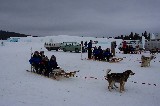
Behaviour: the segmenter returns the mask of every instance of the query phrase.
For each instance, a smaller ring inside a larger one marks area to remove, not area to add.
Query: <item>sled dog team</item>
[[[34,54],[31,54],[31,59],[29,61],[31,65],[31,71],[35,72],[35,73],[39,74],[52,78],[57,79],[58,77],[62,77],[62,76],[67,78],[72,77],[74,77],[76,73],[76,72],[80,72],[79,71],[65,72],[62,68],[58,67],[57,60],[56,62],[56,58],[53,54],[49,60],[48,57],[44,55],[44,51],[38,52],[39,51],[35,51]],[[111,69],[107,69],[106,72],[106,76],[104,76],[106,80],[107,80],[109,84],[108,87],[109,91],[115,87],[118,88],[115,84],[115,83],[119,83],[120,85],[119,91],[121,92],[125,90],[124,87],[124,86],[128,79],[130,75],[134,75],[136,73],[134,73],[130,70],[126,70],[125,72],[121,73],[110,73]],[[155,59],[155,56],[153,55],[149,56],[151,57],[147,57],[143,55],[141,57],[141,67],[149,67],[150,65],[151,60]],[[122,58],[121,60],[123,60]]]

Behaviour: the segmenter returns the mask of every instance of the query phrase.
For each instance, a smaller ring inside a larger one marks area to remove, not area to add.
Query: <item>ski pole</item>
[[[32,46],[31,48],[31,59],[32,57]],[[32,62],[31,64],[31,73],[32,71]]]

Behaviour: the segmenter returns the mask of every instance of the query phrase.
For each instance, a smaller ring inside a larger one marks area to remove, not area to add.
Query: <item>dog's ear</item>
[[[132,72],[131,70],[126,70],[124,73],[128,74]]]
[[[126,70],[126,72],[131,72],[131,70]]]
[[[134,75],[136,73],[134,73],[130,70],[125,71],[128,73],[126,74]]]
[[[111,69],[107,69],[107,71],[111,71]]]

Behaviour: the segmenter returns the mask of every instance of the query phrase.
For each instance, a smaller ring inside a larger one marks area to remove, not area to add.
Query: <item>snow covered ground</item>
[[[44,42],[35,42],[19,42],[18,43],[6,42],[4,46],[0,46],[0,83],[0,106],[118,106],[160,106],[160,58],[160,54],[156,54],[156,59],[153,60],[150,67],[140,67],[140,58],[142,54],[149,56],[149,53],[135,54],[121,54],[117,49],[116,57],[122,57],[125,59],[118,63],[113,63],[94,61],[86,60],[84,58],[87,58],[87,53],[83,53],[83,58],[84,60],[81,60],[81,53],[74,53],[59,51],[47,51],[43,46]],[[36,50],[40,51],[44,50],[46,55],[50,58],[50,56],[54,54],[57,58],[57,61],[60,67],[67,71],[81,70],[75,75],[78,77],[70,78],[63,78],[58,81],[51,79],[35,74],[24,71],[30,69],[30,65],[28,61],[30,59],[31,51],[31,46],[34,52]],[[122,72],[128,69],[132,70],[136,74],[130,77],[128,81],[125,85],[125,92],[119,94],[119,89],[113,89],[111,93],[107,88],[108,84],[104,77],[107,69],[111,69],[111,72]],[[82,38],[85,39],[85,37]]]

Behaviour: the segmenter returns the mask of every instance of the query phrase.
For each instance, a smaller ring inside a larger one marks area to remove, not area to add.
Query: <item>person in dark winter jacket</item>
[[[98,57],[99,51],[95,45],[93,52],[93,55],[95,60],[98,60]]]
[[[59,68],[57,63],[56,58],[54,55],[52,55],[49,61],[49,72],[52,72],[52,70],[57,69]]]
[[[46,77],[48,74],[47,75],[49,68],[49,64],[48,66],[49,60],[47,56],[46,57],[42,57],[42,59],[39,66],[40,66],[40,71],[39,69],[38,74],[42,74],[42,70],[43,71],[45,72],[43,73]]]
[[[99,54],[98,55],[98,59],[101,60],[103,59],[103,49],[102,51],[101,46],[99,46],[98,49]]]
[[[84,45],[84,49],[86,53],[87,51],[87,44],[88,46],[87,41],[85,41]]]
[[[91,59],[92,53],[92,40],[90,40],[90,42],[88,44],[88,59]]]
[[[41,58],[38,51],[35,51],[33,55],[29,61],[31,65],[35,68],[36,72],[38,71],[39,66],[41,59]]]
[[[105,60],[106,58],[109,63],[109,59],[113,56],[112,55],[109,48],[107,48],[103,54],[103,57]]]

